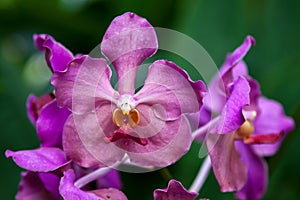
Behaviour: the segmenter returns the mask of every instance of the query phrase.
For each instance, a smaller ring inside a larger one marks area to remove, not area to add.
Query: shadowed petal
[[[51,193],[56,199],[60,199],[59,188],[60,177],[59,177],[55,174],[51,173],[47,173],[41,172],[37,174],[44,185],[45,189]]]
[[[241,160],[247,165],[248,171],[247,179],[246,183],[243,188],[236,193],[237,199],[246,200],[248,199],[255,200],[261,199],[266,190],[268,179],[268,171],[266,162],[255,153],[252,149],[250,145],[246,145],[244,144],[240,141],[236,141],[236,147],[241,156]]]
[[[173,63],[165,60],[160,60],[153,63],[149,68],[148,75],[144,87],[134,96],[137,100],[137,104],[158,105],[163,110],[156,110],[156,116],[163,120],[173,120],[177,118],[182,114],[191,113],[195,113],[199,111],[202,104],[202,98],[206,90],[204,83],[200,81],[195,82],[191,80],[188,74],[183,70]]]
[[[276,133],[283,131],[287,133],[294,128],[294,122],[292,118],[285,115],[283,108],[280,103],[273,100],[268,99],[264,97],[260,97],[258,101],[258,106],[260,110],[259,114],[254,122],[255,131],[253,135],[261,134]],[[256,153],[262,156],[270,156],[276,153],[284,137],[281,137],[277,143],[271,144],[266,144],[252,145]]]
[[[39,35],[36,34],[32,37],[34,38],[34,42],[37,48],[41,51],[45,51],[45,55],[47,63],[50,68],[52,72],[63,72],[67,70],[68,64],[73,58],[73,56],[71,52],[62,45],[54,40],[50,35],[43,34],[39,34]]]
[[[213,171],[216,178],[220,186],[220,190],[223,192],[236,191],[241,189],[244,185],[246,181],[247,177],[247,166],[241,161],[240,154],[236,151],[234,143],[234,133],[230,133],[232,134],[220,135],[216,134],[212,134],[208,135],[206,144],[208,149],[212,164]]]
[[[157,48],[157,41],[156,34],[153,27],[146,19],[142,18],[137,15],[129,12],[117,17],[112,21],[105,34],[102,41],[101,46],[101,51],[115,67],[118,79],[118,89],[121,94],[127,93],[132,95],[134,92],[134,82],[137,68],[144,60],[152,55],[156,52]]]
[[[119,174],[120,173],[116,170],[113,169],[106,174],[97,180],[97,186],[100,188],[112,188],[121,189],[122,185],[121,180]]]
[[[248,81],[244,78],[240,77],[234,82],[232,91],[230,96],[226,104],[221,113],[219,122],[217,123],[216,127],[214,127],[212,131],[213,133],[224,134],[229,133],[233,131],[238,129],[245,121],[245,120],[242,113],[242,109],[245,105],[249,105],[250,103],[250,89]]]
[[[43,147],[57,147],[61,148],[62,146],[62,134],[64,125],[66,120],[70,114],[69,110],[65,108],[59,108],[58,109],[56,100],[54,100],[48,104],[41,110],[40,115],[36,123],[37,133],[41,143],[42,148]]]
[[[115,200],[113,199],[120,200],[128,200],[124,193],[119,190],[118,190],[114,188],[104,188],[106,189],[101,189],[90,191],[88,192],[95,194],[100,197],[104,199],[102,200]]]
[[[32,150],[26,150],[14,152],[9,150],[6,150],[5,154],[7,158],[13,158],[13,159],[17,165],[25,169],[30,171],[45,172],[53,171],[63,165],[67,162],[66,157],[64,153],[61,149],[57,148],[47,147],[41,147],[43,148]]]
[[[19,185],[19,190],[15,198],[17,200],[26,200],[24,199],[33,200],[42,200],[40,199],[47,200],[59,200],[59,197],[54,197],[45,187],[38,174],[39,173],[31,172],[22,172],[21,177],[22,175],[21,181]],[[58,186],[59,185],[55,186],[58,187]]]
[[[180,182],[173,179],[171,180],[170,180],[167,188],[165,189],[158,189],[154,190],[154,200],[194,200],[198,195],[197,193],[191,192],[190,192],[184,188],[184,187]]]

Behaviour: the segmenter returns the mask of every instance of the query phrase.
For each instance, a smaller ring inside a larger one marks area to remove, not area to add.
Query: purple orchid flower
[[[197,193],[188,191],[184,187],[180,182],[173,179],[169,181],[168,186],[166,189],[156,189],[154,192],[154,200],[194,200],[198,195]],[[201,199],[204,200],[206,199]]]
[[[104,59],[85,56],[75,59],[69,63],[68,71],[55,73],[52,79],[52,83],[55,87],[58,106],[69,108],[72,112],[65,125],[63,136],[63,147],[70,158],[82,166],[89,167],[101,162],[110,165],[122,160],[126,154],[132,163],[144,166],[157,166],[162,167],[172,164],[177,160],[188,150],[192,140],[190,127],[184,114],[197,112],[202,104],[202,97],[206,87],[201,81],[193,82],[186,72],[171,62],[164,60],[158,60],[149,67],[148,76],[143,87],[135,94],[134,82],[138,66],[147,58],[153,55],[157,49],[157,39],[154,29],[146,19],[140,17],[133,13],[126,13],[114,19],[104,35],[101,45],[102,52],[114,66],[117,74],[118,82],[118,91],[114,90],[110,83],[111,70]]]
[[[247,67],[242,60],[250,48],[255,42],[251,36],[248,36],[242,45],[235,50],[232,54],[228,55],[224,64],[220,70],[220,74],[214,78],[209,87],[209,94],[204,99],[204,107],[214,113],[219,113],[219,116],[207,124],[213,125],[206,138],[206,142],[211,160],[214,173],[222,192],[231,191],[237,191],[236,195],[238,199],[260,199],[266,190],[268,178],[268,174],[267,165],[262,156],[270,156],[276,153],[285,135],[294,128],[294,124],[293,119],[285,115],[282,106],[277,102],[261,96],[258,83],[249,76],[247,71]],[[198,139],[203,138],[203,134],[199,133],[208,131],[203,129],[198,133]]]

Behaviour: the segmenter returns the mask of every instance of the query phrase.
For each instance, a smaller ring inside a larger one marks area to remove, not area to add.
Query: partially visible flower
[[[198,195],[197,193],[186,190],[182,184],[178,181],[171,179],[173,180],[170,180],[167,188],[165,189],[156,189],[154,192],[154,200],[194,200]]]
[[[59,189],[62,196],[65,200],[100,200],[114,200],[112,199],[121,200],[127,200],[127,197],[120,191],[114,188],[108,188],[92,190],[85,191],[80,189],[74,185],[75,179],[76,178],[73,170],[70,169],[65,172],[64,171],[64,175],[61,180]]]
[[[149,67],[148,75],[144,86],[135,94],[134,82],[137,70],[141,63],[157,51],[157,41],[154,29],[146,19],[140,17],[133,13],[126,13],[114,19],[104,35],[101,47],[102,52],[115,67],[118,80],[118,91],[114,90],[110,83],[111,70],[104,59],[98,58],[84,57],[72,60],[67,72],[55,73],[52,79],[52,83],[55,87],[58,105],[72,110],[72,115],[68,118],[64,130],[63,145],[65,150],[72,160],[85,167],[90,167],[100,162],[111,165],[121,160],[126,154],[132,163],[145,166],[166,166],[175,162],[188,150],[192,140],[190,127],[184,115],[198,111],[202,104],[202,97],[206,87],[201,81],[193,82],[186,72],[171,62],[164,60],[158,60]]]
[[[48,173],[39,173],[33,172],[27,171],[29,172],[22,172],[21,177],[21,181],[19,185],[19,190],[16,196],[15,197],[16,200],[23,200],[27,199],[34,200],[59,200],[60,198],[59,192],[58,190],[60,178],[54,174]]]
[[[242,45],[235,50],[232,54],[228,55],[224,64],[220,70],[220,74],[214,78],[209,87],[209,95],[204,98],[204,106],[207,110],[220,115],[211,122],[213,125],[206,138],[206,144],[208,148],[215,176],[223,192],[230,191],[237,191],[236,195],[240,199],[260,199],[266,190],[267,182],[267,165],[261,156],[271,156],[277,151],[284,136],[293,129],[294,125],[292,118],[286,116],[281,105],[277,102],[261,96],[258,83],[249,76],[247,71],[247,67],[242,60],[250,48],[255,42],[251,36],[248,36]]]

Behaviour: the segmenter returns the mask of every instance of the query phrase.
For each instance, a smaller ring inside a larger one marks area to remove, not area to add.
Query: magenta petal
[[[68,119],[65,125],[63,135],[63,145],[64,149],[69,157],[74,161],[80,165],[84,167],[89,167],[103,163],[105,165],[110,165],[122,159],[124,152],[106,138],[113,134],[115,127],[112,121],[112,108],[110,104],[101,106],[100,112],[96,111],[97,115],[94,113],[87,113],[83,115],[71,115]]]
[[[134,93],[134,82],[137,68],[144,60],[152,55],[156,52],[158,46],[157,41],[156,34],[153,27],[146,19],[142,18],[137,15],[129,12],[117,17],[112,21],[105,34],[102,41],[101,46],[101,51],[115,67],[118,79],[118,89],[121,94],[127,93],[132,94]]]
[[[47,63],[50,68],[53,72],[63,72],[67,70],[68,63],[73,59],[73,56],[71,52],[62,45],[54,40],[50,35],[42,34],[36,35],[36,34],[32,37],[34,38],[34,42],[37,48],[41,51],[45,51],[45,55]]]
[[[37,120],[39,116],[41,111],[45,105],[52,101],[55,97],[54,96],[51,92],[50,94],[46,94],[42,96],[38,97],[34,96],[36,95],[30,94],[28,97],[26,105],[28,118],[29,118],[31,122],[35,125]]]
[[[102,197],[103,200],[128,200],[124,193],[119,190],[118,190],[114,188],[107,188],[103,189],[99,189],[91,191],[88,192],[95,194],[100,197]]]
[[[206,89],[204,83],[200,81],[195,82],[191,80],[188,74],[183,70],[173,63],[165,60],[159,60],[150,65],[148,75],[144,87],[134,96],[137,100],[137,104],[145,104],[155,106],[162,109],[156,111],[156,116],[163,120],[173,120],[177,118],[182,114],[191,113],[195,113],[199,111],[202,104],[202,98]]]
[[[42,173],[38,173],[38,175],[40,179],[44,185],[45,189],[51,193],[55,198],[56,199],[60,199],[59,188],[60,176],[59,178],[56,174],[50,173],[46,173],[40,172]]]
[[[19,185],[19,190],[15,198],[17,200],[26,200],[24,199],[33,200],[42,200],[40,199],[47,200],[59,200],[59,197],[55,197],[48,191],[46,189],[38,174],[39,173],[31,172],[24,172],[20,175],[22,176],[21,181]]]
[[[118,95],[112,87],[109,80],[111,75],[111,71],[107,64],[105,60],[100,58],[92,58],[88,56],[83,56],[77,58],[72,61],[69,68],[67,72],[63,73],[57,73],[53,75],[51,82],[55,87],[56,91],[56,96],[59,107],[66,107],[72,110],[73,113],[81,114],[85,112],[91,111],[95,109],[95,106],[100,105],[104,102],[115,102],[114,97],[117,97]]]
[[[238,152],[240,152],[241,158],[242,161],[247,165],[248,171],[248,177],[246,183],[243,188],[236,193],[237,199],[246,200],[248,199],[255,200],[261,199],[266,190],[267,186],[268,178],[267,180],[268,174],[268,170],[266,162],[261,158],[255,154],[256,153],[252,150],[251,146],[243,144],[241,141],[236,141],[236,147]]]
[[[245,120],[243,116],[242,111],[243,107],[250,104],[250,87],[248,82],[245,78],[241,77],[239,77],[234,83],[232,92],[224,107],[220,116],[220,119],[216,126],[217,127],[214,127],[212,131],[213,133],[224,134],[229,133],[233,131],[238,129],[244,122]]]
[[[94,194],[81,190],[74,185],[75,179],[75,175],[73,171],[74,170],[69,170],[65,172],[64,175],[61,180],[59,188],[60,193],[64,199],[65,200],[99,200],[99,198]],[[100,198],[100,200],[102,200],[102,198]]]
[[[294,128],[294,122],[292,118],[285,115],[283,108],[280,103],[273,100],[268,99],[264,97],[260,97],[258,101],[258,106],[260,110],[259,114],[255,120],[254,123],[255,130],[254,135],[258,134],[277,133],[284,131],[286,134]],[[252,145],[256,153],[262,156],[270,156],[276,153],[284,137],[282,137],[279,141],[273,144],[266,144]]]
[[[112,188],[121,189],[122,185],[120,176],[118,171],[113,169],[110,171],[105,175],[101,177],[97,180],[97,186],[100,188]]]
[[[66,120],[70,114],[69,110],[65,108],[59,108],[58,109],[56,100],[54,100],[48,104],[41,110],[40,115],[36,123],[36,125],[38,136],[41,142],[41,146],[44,147],[62,147],[62,134],[64,125]]]
[[[241,161],[240,154],[236,151],[234,143],[234,133],[230,133],[232,134],[220,135],[216,134],[212,134],[208,135],[207,140],[207,146],[211,160],[213,170],[216,178],[220,186],[221,192],[237,191],[241,189],[244,185],[246,181],[247,177],[247,168],[245,164]]]
[[[191,130],[188,122],[186,118],[182,116],[182,117],[174,121],[167,122],[162,126],[160,131],[155,135],[146,139],[148,144],[144,146],[135,144],[131,148],[128,154],[132,162],[144,166],[151,166],[164,167],[174,163],[178,160],[189,150],[192,140],[191,134]],[[146,131],[152,128],[145,128],[143,131],[148,132]]]
[[[47,147],[41,147],[43,148],[32,150],[26,150],[14,152],[9,150],[6,150],[5,154],[7,158],[13,158],[13,159],[17,165],[25,169],[30,171],[45,172],[53,171],[63,165],[67,162],[66,157],[63,151],[57,148]]]
[[[156,189],[154,192],[154,200],[194,200],[198,195],[197,193],[191,192],[185,189],[183,185],[180,182],[173,179],[171,180],[170,180],[167,188],[165,189]]]

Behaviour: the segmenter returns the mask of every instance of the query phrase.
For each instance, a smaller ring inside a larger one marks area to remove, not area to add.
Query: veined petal
[[[197,193],[191,192],[185,189],[183,185],[180,182],[173,179],[171,180],[170,180],[167,188],[165,189],[158,189],[154,190],[154,200],[194,200],[198,195]]]
[[[220,119],[216,126],[216,127],[213,128],[212,133],[223,134],[230,133],[235,130],[239,128],[245,121],[242,112],[243,107],[250,104],[250,87],[248,82],[245,78],[241,77],[240,77],[234,82],[233,87],[231,94],[224,107],[220,116]]]
[[[241,160],[240,155],[235,148],[234,139],[234,133],[223,135],[214,134],[207,135],[207,140],[206,144],[208,149],[211,160],[213,170],[216,178],[220,186],[220,190],[223,192],[238,191],[243,187],[246,182],[247,178],[247,166]]]
[[[121,94],[133,94],[135,90],[134,87],[134,82],[138,66],[147,58],[153,55],[156,51],[158,46],[157,41],[156,34],[153,27],[146,19],[142,18],[137,15],[129,12],[117,17],[112,21],[105,34],[102,41],[101,46],[101,51],[115,67],[118,79],[118,89]]]
[[[110,83],[111,71],[107,64],[105,60],[101,58],[92,58],[88,56],[83,56],[75,59],[71,62],[67,72],[63,73],[57,73],[53,75],[51,82],[55,87],[56,91],[56,96],[59,107],[66,107],[72,110],[73,113],[82,114],[82,113],[94,110],[96,106],[103,104],[101,103],[114,102],[118,95],[112,87]]]
[[[73,58],[73,54],[67,49],[62,45],[54,40],[50,35],[44,34],[40,34],[38,35],[36,34],[32,37],[34,38],[34,42],[37,48],[41,51],[45,51],[45,55],[47,63],[50,68],[52,72],[64,72],[67,70],[68,64]]]
[[[202,104],[202,98],[206,90],[204,83],[200,81],[195,82],[191,80],[188,74],[183,70],[173,63],[165,60],[158,60],[152,64],[149,68],[148,75],[144,87],[133,97],[137,99],[136,103],[139,104],[156,105],[160,109],[155,112],[157,117],[163,120],[174,120],[180,117],[181,114],[194,113],[198,112]]]
[[[268,178],[268,170],[266,162],[255,153],[252,149],[250,145],[246,145],[241,141],[236,141],[235,144],[237,150],[240,154],[241,155],[241,159],[247,166],[248,172],[246,184],[244,186],[241,190],[237,191],[236,196],[239,198],[237,199],[246,200],[248,199],[255,200],[261,199],[266,190],[267,186]]]
[[[30,150],[26,150],[14,152],[9,150],[6,150],[5,154],[7,158],[13,158],[14,162],[19,166],[25,169],[30,171],[41,172],[46,172],[53,171],[57,169],[67,163],[66,157],[64,152],[60,149],[59,148],[47,147],[43,147],[39,149]]]
[[[283,108],[280,103],[273,100],[268,99],[264,97],[260,97],[258,100],[258,106],[260,110],[259,114],[253,123],[254,125],[255,131],[253,134],[254,136],[259,134],[278,133],[284,131],[285,135],[294,128],[294,122],[292,118],[285,115]],[[273,144],[264,144],[252,145],[253,149],[258,155],[265,156],[270,156],[276,153],[279,148],[284,136],[275,143]]]
[[[74,114],[69,117],[65,125],[63,133],[63,145],[64,149],[69,157],[75,162],[84,167],[89,167],[97,165],[111,165],[122,159],[125,153],[106,138],[112,136],[115,129],[115,126],[112,121],[112,107],[109,103],[105,105],[102,105],[100,111],[96,110],[96,114],[94,113],[86,113],[82,115],[76,115]]]
[[[66,120],[70,114],[69,110],[65,108],[59,108],[58,109],[56,100],[53,100],[53,101],[44,106],[40,113],[40,115],[36,123],[37,133],[39,138],[41,142],[41,146],[44,147],[57,147],[61,148],[62,146],[62,137],[63,127],[65,123]]]
[[[22,200],[26,199],[35,200],[42,200],[40,199],[47,200],[59,200],[59,197],[56,197],[51,194],[45,187],[39,176],[39,173],[33,172],[22,172],[21,175],[21,181],[19,185],[19,190],[15,198],[17,200]]]

